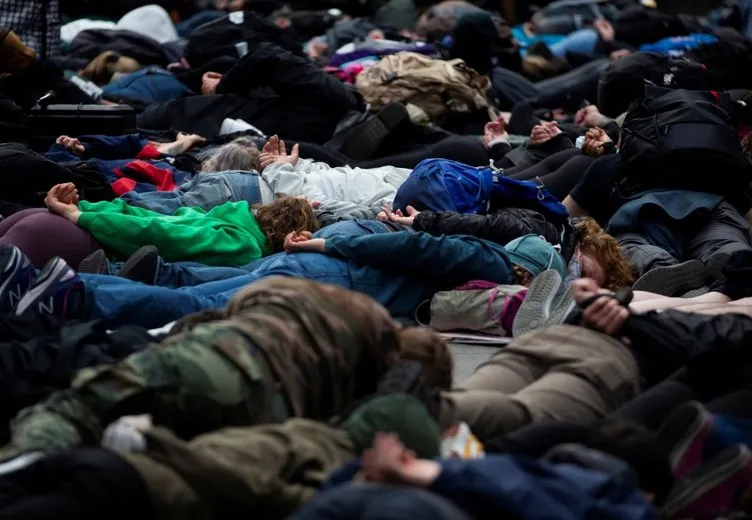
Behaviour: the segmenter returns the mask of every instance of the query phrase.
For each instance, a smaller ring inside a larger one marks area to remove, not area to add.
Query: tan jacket
[[[355,457],[354,447],[345,432],[318,422],[302,419],[292,419],[280,425],[266,425],[242,428],[229,428],[197,437],[189,442],[183,442],[166,429],[154,428],[146,433],[148,449],[144,454],[123,455],[140,473],[152,496],[157,520],[220,520],[240,511],[247,511],[255,518],[283,519],[312,498],[329,473]]]

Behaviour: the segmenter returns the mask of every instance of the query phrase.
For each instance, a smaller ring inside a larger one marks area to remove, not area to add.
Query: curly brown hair
[[[515,264],[516,265],[512,265],[513,282],[514,284],[529,287],[532,283],[535,277],[534,275],[520,266]]]
[[[309,202],[305,199],[293,197],[282,197],[272,203],[258,206],[256,210],[255,217],[265,236],[269,247],[275,252],[283,251],[285,239],[289,233],[306,231],[313,232],[319,229],[319,223]]]
[[[606,280],[604,288],[614,291],[631,286],[634,281],[634,275],[631,265],[623,253],[621,247],[615,238],[604,231],[594,219],[588,217],[582,219],[574,226],[580,237],[579,245],[581,253],[592,256],[603,267]]]
[[[400,357],[407,360],[418,361],[423,365],[422,375],[426,384],[431,388],[446,390],[452,388],[454,364],[453,356],[445,340],[431,329],[420,327],[410,327],[397,331],[400,345]]]

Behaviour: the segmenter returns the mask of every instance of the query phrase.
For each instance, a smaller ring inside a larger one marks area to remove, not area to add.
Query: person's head
[[[347,433],[353,443],[356,453],[361,453],[372,446],[375,437],[380,432],[397,434],[400,440],[407,449],[414,451],[419,458],[431,459],[439,455],[439,430],[438,426],[425,407],[419,400],[408,394],[397,393],[373,398],[356,409],[339,427]]]
[[[36,58],[36,52],[25,45],[16,34],[9,27],[2,27],[0,30],[0,74],[7,74],[11,75],[20,73],[24,71],[33,63]]]
[[[433,389],[447,390],[452,387],[453,378],[454,360],[451,352],[445,340],[430,328],[420,327],[409,327],[400,330],[398,334],[400,346],[400,358],[420,362],[423,367],[422,375],[424,383]]]
[[[567,270],[564,260],[557,250],[549,243],[539,236],[530,234],[511,241],[505,247],[508,256],[513,265],[514,283],[528,286],[536,276],[544,271],[551,269],[557,271],[564,280]]]
[[[521,61],[518,46],[512,35],[510,26],[501,18],[483,10],[471,10],[461,16],[454,25],[451,35],[452,41],[450,52],[450,57],[463,59],[467,65],[481,74],[488,74],[494,65],[494,59],[503,67],[518,71]]]
[[[674,484],[674,479],[669,460],[669,454],[654,434],[637,424],[622,421],[604,420],[585,443],[588,447],[616,457],[627,463],[636,473],[639,481],[640,489],[654,496],[654,501],[659,504],[670,492]]]
[[[312,207],[306,199],[294,197],[282,197],[269,204],[259,205],[255,211],[255,218],[266,238],[269,247],[275,252],[280,252],[284,250],[285,237],[290,233],[306,231],[315,232],[320,227]]]
[[[204,161],[201,168],[201,172],[242,171],[257,171],[259,168],[259,150],[255,143],[250,139],[246,137],[240,137],[218,148],[213,155]]]
[[[634,275],[631,265],[623,253],[621,247],[615,238],[604,231],[593,218],[580,218],[574,225],[578,245],[581,277],[594,279],[600,287],[614,291],[631,286],[634,281]]]

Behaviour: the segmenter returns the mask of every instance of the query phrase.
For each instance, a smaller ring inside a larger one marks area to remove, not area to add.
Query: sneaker
[[[155,276],[158,268],[159,256],[157,248],[153,246],[143,246],[134,253],[125,263],[120,271],[119,276],[138,282],[153,285],[155,280]]]
[[[353,159],[360,160],[366,160],[372,158],[383,142],[390,133],[402,124],[410,120],[410,116],[405,106],[400,103],[392,103],[385,107],[373,116],[349,130],[342,144],[342,153]]]
[[[667,518],[713,518],[731,511],[752,482],[752,452],[745,445],[732,446],[699,467],[689,477],[678,483],[661,508],[661,516]]]
[[[4,246],[0,248],[0,313],[5,314],[10,313],[15,306],[20,302],[22,298],[34,281],[36,274],[36,270],[29,259],[17,248],[13,246]]]
[[[708,272],[704,264],[698,260],[692,260],[675,265],[655,268],[649,271],[639,278],[632,287],[634,291],[644,291],[666,296],[676,296],[705,286],[708,278]]]
[[[80,299],[83,293],[83,283],[74,270],[62,259],[58,257],[50,260],[38,275],[35,280],[17,306],[15,310],[15,315],[21,315],[30,310],[63,317],[74,317],[78,310]]]
[[[85,258],[79,265],[78,270],[79,273],[90,274],[110,274],[109,263],[105,252],[101,248]]]
[[[680,406],[670,414],[661,427],[658,433],[658,437],[663,445],[670,450],[669,458],[674,475],[679,479],[683,479],[694,471],[702,463],[704,452],[703,448],[705,442],[712,430],[712,418],[703,405],[697,402],[689,402]]]
[[[524,300],[514,319],[513,328],[513,337],[519,337],[542,327],[550,315],[556,301],[557,296],[562,285],[562,279],[558,272],[551,270],[547,270],[536,276],[528,290]]]

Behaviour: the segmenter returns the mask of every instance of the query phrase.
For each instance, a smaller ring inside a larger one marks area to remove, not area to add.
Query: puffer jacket
[[[443,212],[423,211],[415,218],[413,229],[417,231],[423,231],[435,236],[446,235],[469,235],[502,245],[506,244],[515,239],[531,233],[540,236],[553,245],[560,245],[562,255],[567,263],[571,258],[574,252],[575,239],[572,227],[568,224],[559,227],[547,220],[541,213],[529,209],[513,208],[503,208],[489,214],[483,215]]]

